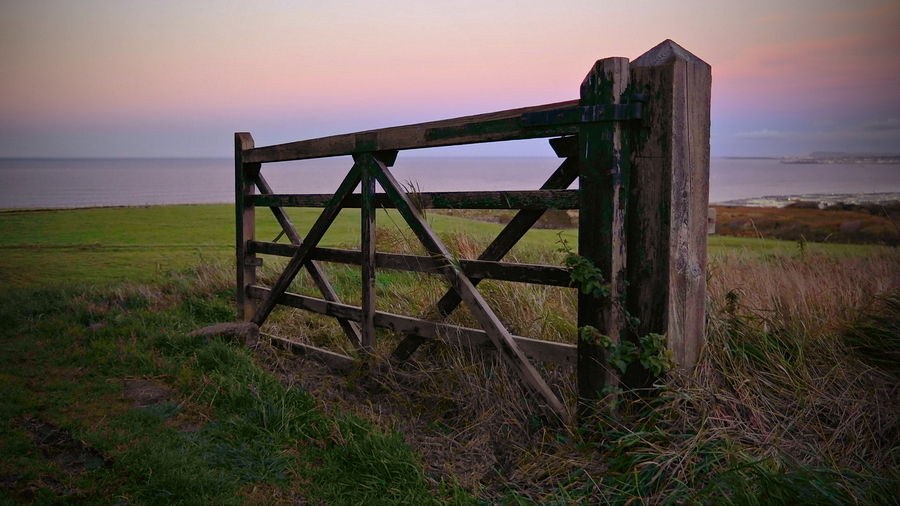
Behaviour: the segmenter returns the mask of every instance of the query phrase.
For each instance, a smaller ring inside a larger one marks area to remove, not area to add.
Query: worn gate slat
[[[578,105],[577,101],[562,102],[437,121],[327,137],[249,149],[244,154],[245,162],[273,162],[326,157],[387,150],[400,150],[530,138],[549,137],[577,133],[578,123],[541,126],[530,125],[521,119],[523,115],[574,107]]]
[[[352,371],[357,361],[352,357],[321,348],[276,336],[270,336],[273,345],[286,349],[294,353],[306,355],[328,366],[333,369],[346,374]]]
[[[470,279],[491,279],[514,282],[538,284],[552,286],[578,288],[578,284],[572,284],[570,278],[571,268],[534,264],[494,262],[490,261],[461,259],[459,263],[462,270]],[[436,274],[442,274],[440,263],[431,257],[397,254],[375,253],[375,267],[385,269]],[[355,265],[362,265],[362,256],[360,251],[316,247],[309,254],[309,259],[314,260]],[[267,242],[251,241],[248,248],[250,252],[280,256],[291,257],[297,250],[299,246]]]
[[[484,330],[431,321],[376,310],[374,320],[375,326],[396,332],[413,333],[427,340],[439,340],[457,343],[465,346],[496,350],[495,345]],[[527,338],[520,336],[512,336],[527,357],[538,361],[570,366],[575,365],[577,349],[575,345]],[[324,315],[356,321],[362,320],[362,310],[358,307],[341,303],[337,303],[287,292],[277,299],[280,304]],[[257,285],[248,288],[248,292],[259,298],[267,297],[271,290]]]
[[[516,209],[542,211],[549,209],[578,209],[580,202],[577,190],[553,189],[521,191],[446,192],[424,192],[416,194],[416,201],[420,208],[429,209],[488,209],[501,210]],[[261,207],[325,207],[333,196],[329,194],[262,194],[249,197],[253,205]],[[385,194],[376,194],[374,203],[377,208],[395,208],[394,204]],[[344,208],[361,208],[363,199],[361,195],[354,194],[345,201]]]
[[[513,218],[486,248],[477,259],[487,261],[496,261],[501,259],[506,255],[543,215],[544,210],[529,211],[531,210],[518,212]],[[542,190],[568,187],[578,177],[577,160],[567,158],[542,186]],[[437,305],[442,314],[450,314],[461,301],[457,293],[451,291],[444,295]],[[481,279],[472,279],[473,284],[477,285]],[[563,190],[567,192],[576,194],[579,192]]]

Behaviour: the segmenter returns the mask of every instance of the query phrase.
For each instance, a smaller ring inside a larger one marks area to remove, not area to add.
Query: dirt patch
[[[126,389],[122,394],[123,396],[134,400],[133,408],[138,409],[163,402],[170,397],[177,393],[173,391],[159,386],[148,380],[127,380],[122,382]]]
[[[304,496],[303,491],[309,483],[305,480],[295,476],[292,485],[289,490],[285,491],[279,486],[274,484],[254,483],[245,485],[237,494],[244,498],[247,504],[263,504],[277,506],[292,506],[317,505],[324,504],[324,501],[309,502]]]
[[[22,475],[14,474],[8,475],[0,476],[0,487],[5,490],[10,492],[16,501],[21,501],[21,503],[31,503],[35,498],[37,490],[46,489],[52,490],[60,498],[72,495],[77,491],[71,488],[63,486],[57,479],[47,476],[43,476],[37,479],[25,481],[21,481]]]
[[[61,501],[78,493],[77,489],[69,485],[73,481],[65,479],[63,475],[76,477],[88,471],[112,465],[112,461],[108,459],[99,451],[79,440],[75,439],[69,431],[37,418],[25,417],[12,421],[30,435],[34,446],[47,461],[54,463],[61,472],[41,473],[40,476],[28,478],[21,474],[5,474],[0,477],[0,487],[19,501],[32,502],[40,489],[51,489]]]
[[[74,439],[69,431],[55,426],[42,420],[34,418],[24,418],[19,420],[19,425],[31,434],[33,443],[41,452],[46,459],[57,464],[67,474],[74,476],[79,475],[85,471],[112,464],[99,451]]]

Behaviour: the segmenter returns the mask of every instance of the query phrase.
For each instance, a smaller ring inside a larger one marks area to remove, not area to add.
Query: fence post
[[[631,192],[628,210],[627,310],[639,320],[635,335],[666,334],[668,345],[680,370],[688,370],[696,363],[705,335],[707,216],[709,184],[709,145],[711,70],[709,65],[670,40],[666,40],[632,62],[630,66],[631,91],[646,96],[642,120],[628,130],[631,158]],[[633,364],[622,379],[631,388],[647,387],[653,382],[652,376],[638,364]]]
[[[608,297],[596,297],[590,294],[578,293],[578,327],[591,326],[617,344],[624,330],[623,315],[618,303],[624,291],[625,271],[625,215],[628,192],[628,157],[623,155],[622,125],[618,120],[582,124],[579,131],[579,186],[581,206],[580,211],[578,249],[579,255],[591,261],[601,272],[605,282],[609,282],[610,292]],[[628,58],[607,58],[597,61],[582,83],[580,105],[618,104],[628,85]],[[593,401],[605,387],[616,382],[616,373],[607,366],[607,350],[598,339],[582,339],[580,335],[578,341],[577,377],[579,398]]]
[[[255,254],[247,251],[247,242],[255,239],[255,207],[245,197],[253,195],[255,191],[255,179],[259,172],[261,163],[243,163],[243,150],[254,148],[254,141],[250,133],[235,133],[235,168],[236,252],[237,287],[237,311],[239,320],[250,320],[256,310],[256,302],[247,295],[247,287],[256,283],[256,268],[259,264],[261,259],[257,259]]]

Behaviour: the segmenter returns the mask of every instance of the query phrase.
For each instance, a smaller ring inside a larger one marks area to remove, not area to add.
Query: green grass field
[[[396,432],[378,430],[362,419],[318,410],[314,399],[300,387],[288,388],[254,363],[246,349],[228,341],[187,337],[189,331],[210,324],[234,319],[234,311],[222,286],[213,293],[197,293],[189,271],[199,265],[228,263],[234,252],[233,207],[225,205],[176,206],[0,212],[0,314],[7,323],[0,332],[0,419],[0,504],[292,504],[313,500],[331,504],[471,504],[471,496],[449,483],[432,490],[413,454]],[[127,391],[137,381],[175,396],[168,401],[135,410]],[[343,214],[323,243],[334,247],[355,243],[359,225],[350,212]],[[274,240],[277,224],[270,216],[260,216],[259,236]],[[316,214],[302,211],[292,215],[301,228]]]
[[[71,210],[0,210],[0,285],[12,287],[32,286],[53,283],[102,283],[114,281],[151,282],[164,272],[188,268],[204,261],[228,259],[232,254],[235,240],[233,206],[223,204],[79,209]],[[709,250],[712,257],[726,251],[739,251],[751,254],[791,254],[797,251],[797,242],[738,237],[709,236]],[[322,246],[339,247],[359,245],[359,225],[358,210],[344,210],[321,241]],[[462,231],[472,235],[494,235],[503,227],[498,224],[429,212],[428,219],[438,232]],[[554,248],[559,239],[559,231],[544,229],[530,230],[522,242],[523,247],[541,246]],[[280,231],[278,224],[264,208],[257,211],[257,237],[261,240],[274,240]],[[843,254],[853,254],[871,250],[870,246],[809,243],[809,250]],[[316,209],[290,209],[289,214],[302,234],[310,228],[318,213]],[[378,226],[405,231],[405,222],[394,212],[378,212]],[[576,243],[576,232],[570,228],[561,234],[571,245]]]
[[[0,284],[13,287],[30,286],[52,283],[100,283],[114,281],[148,282],[157,278],[162,271],[184,269],[204,261],[228,259],[233,253],[235,240],[233,205],[182,205],[177,206],[128,207],[63,210],[0,210]],[[359,215],[357,210],[344,210],[319,245],[331,247],[352,247],[359,244]],[[428,219],[438,231],[462,230],[477,234],[499,231],[500,225],[429,213]],[[257,237],[261,240],[274,240],[280,231],[279,225],[265,208],[257,212]],[[316,209],[291,209],[288,213],[302,234],[310,228],[318,214]],[[558,240],[557,232],[549,230],[532,230],[522,244],[553,243]],[[378,213],[379,226],[399,229],[406,226],[398,215],[392,211]],[[567,230],[562,236],[573,239],[574,233]]]
[[[600,412],[576,425],[549,424],[495,355],[452,353],[438,345],[403,368],[374,364],[346,376],[318,372],[311,363],[266,345],[252,353],[238,342],[190,336],[192,329],[234,319],[233,209],[229,204],[68,210],[0,210],[0,396],[0,505],[11,504],[848,504],[896,504],[900,475],[900,404],[896,397],[900,365],[900,253],[896,248],[709,236],[707,347],[692,375],[671,374],[653,398],[632,401],[616,412]],[[572,341],[576,333],[571,289],[485,282],[482,293],[510,329],[531,337]],[[379,309],[414,315],[447,287],[433,277],[385,271],[377,284]],[[331,319],[286,311],[273,315],[264,330],[336,349],[345,338]],[[478,253],[502,225],[429,212],[428,218],[452,250]],[[556,261],[559,239],[576,244],[575,231],[532,230],[514,256],[521,260]],[[359,243],[358,212],[343,212],[321,244],[352,248]],[[412,250],[397,214],[378,212],[380,235],[395,252]],[[330,279],[341,294],[360,290],[358,269],[328,264]],[[542,375],[572,405],[574,380],[570,370],[541,366]],[[260,210],[256,236],[271,241],[280,232],[274,218]],[[169,393],[165,399],[139,407],[134,385]],[[291,216],[301,233],[310,228],[318,210],[292,210]],[[376,353],[391,349],[398,336],[380,332]],[[277,261],[266,260],[261,277],[277,275]]]

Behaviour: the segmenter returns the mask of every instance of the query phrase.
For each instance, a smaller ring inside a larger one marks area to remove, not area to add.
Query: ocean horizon
[[[0,160],[0,208],[61,208],[226,203],[234,202],[233,158],[6,158]],[[900,198],[900,164],[786,164],[774,158],[712,158],[710,172],[710,204],[748,202],[754,205],[777,204],[789,197],[805,196],[809,199],[865,200],[867,194],[882,200],[896,194]],[[397,180],[420,191],[534,190],[539,188],[562,161],[556,157],[407,157],[399,159],[391,169]],[[276,193],[332,193],[352,165],[352,157],[343,157],[265,164],[262,172]]]

